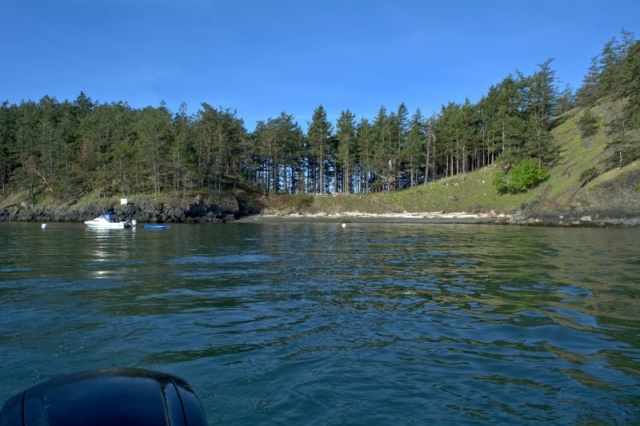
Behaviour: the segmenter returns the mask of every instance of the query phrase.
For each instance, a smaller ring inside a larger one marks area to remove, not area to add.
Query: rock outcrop
[[[202,222],[224,222],[231,221],[241,216],[256,212],[243,194],[234,194],[206,199],[200,196],[189,199],[174,199],[162,201],[157,201],[151,196],[137,196],[127,200],[127,204],[122,204],[120,200],[107,199],[69,205],[59,204],[43,204],[31,205],[25,202],[0,208],[0,221],[70,222],[80,222],[92,219],[107,211],[113,210],[123,220],[136,220],[141,223],[179,223]]]

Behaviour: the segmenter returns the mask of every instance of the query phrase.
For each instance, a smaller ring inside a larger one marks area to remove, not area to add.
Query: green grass
[[[303,213],[317,213],[321,212],[330,213],[353,212],[369,213],[408,212],[433,212],[437,211],[452,212],[488,212],[492,210],[506,213],[514,211],[536,199],[536,191],[515,195],[499,195],[492,183],[494,176],[499,171],[494,167],[489,167],[464,175],[443,179],[423,185],[404,190],[362,195],[348,195],[315,197],[312,206],[307,210],[302,210]]]

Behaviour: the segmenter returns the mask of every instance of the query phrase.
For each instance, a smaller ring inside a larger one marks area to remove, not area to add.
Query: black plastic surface
[[[7,401],[0,412],[0,426],[14,426],[48,425],[52,426],[73,425],[146,425],[197,426],[206,425],[205,417],[197,397],[187,382],[177,377],[165,373],[142,369],[126,368],[93,370],[68,375],[39,384],[16,395]]]

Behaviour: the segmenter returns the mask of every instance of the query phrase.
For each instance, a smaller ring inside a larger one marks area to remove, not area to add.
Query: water
[[[135,366],[165,371],[185,378],[197,391],[211,424],[380,424],[638,424],[640,414],[640,229],[565,229],[467,225],[367,224],[253,223],[214,225],[174,225],[168,230],[135,230],[95,231],[78,224],[52,224],[44,231],[35,223],[0,223],[0,404],[19,391],[55,376],[80,370],[116,366]]]

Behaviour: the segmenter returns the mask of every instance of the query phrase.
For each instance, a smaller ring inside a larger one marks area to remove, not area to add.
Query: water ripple
[[[5,259],[0,271],[0,358],[4,389],[0,389],[0,399],[52,376],[72,370],[121,365],[148,367],[168,371],[186,378],[198,392],[212,424],[633,424],[640,416],[640,310],[637,285],[640,280],[637,230],[571,229],[353,224],[346,228],[325,224],[228,224],[224,226],[172,226],[165,234],[146,232],[93,233],[81,227],[51,226],[45,235],[20,225],[0,234]]]

